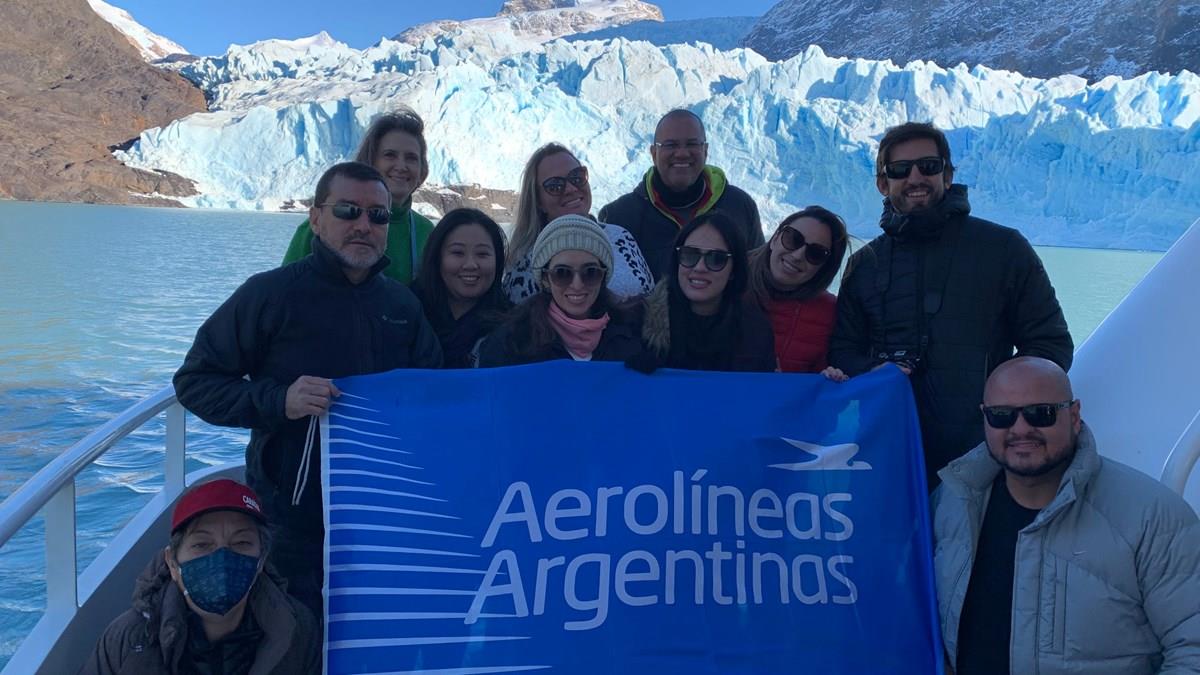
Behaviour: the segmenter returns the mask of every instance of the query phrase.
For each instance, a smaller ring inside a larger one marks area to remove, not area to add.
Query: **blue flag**
[[[943,661],[934,591],[929,515],[919,433],[908,380],[892,367],[837,385],[818,376],[661,371],[647,377],[616,364],[559,361],[513,368],[453,371],[402,371],[338,380],[342,393],[322,425],[326,531],[326,662],[328,673],[502,673],[544,670],[565,673],[937,673]]]

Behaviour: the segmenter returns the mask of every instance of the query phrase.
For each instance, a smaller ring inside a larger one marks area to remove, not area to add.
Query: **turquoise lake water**
[[[249,275],[277,265],[301,215],[10,202],[0,202],[0,319],[0,499],[4,499],[48,461],[119,412],[168,384],[201,322]],[[162,424],[159,420],[118,444],[77,479],[78,560],[82,570],[122,525],[160,488]],[[1040,247],[1078,346],[1160,257],[1162,253]],[[39,618],[45,605],[42,527],[40,516],[0,549],[0,669]],[[189,416],[189,470],[240,458],[248,432],[209,427]]]

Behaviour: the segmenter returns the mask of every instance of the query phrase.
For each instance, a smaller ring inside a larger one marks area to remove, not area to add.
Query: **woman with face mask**
[[[591,219],[592,198],[588,170],[566,147],[556,143],[550,143],[536,150],[528,161],[522,173],[517,211],[503,277],[503,286],[511,301],[516,304],[540,293],[540,271],[531,262],[531,250],[540,233],[549,222],[564,215],[579,215]],[[631,234],[618,224],[598,223],[612,248],[613,264],[609,273],[607,288],[621,301],[646,294],[653,287],[653,279],[639,246]]]
[[[173,512],[170,545],[154,558],[136,582],[132,608],[111,622],[81,672],[85,675],[174,675],[178,673],[206,673],[282,675],[319,673],[321,669],[321,639],[316,620],[300,602],[286,595],[265,563],[270,540],[257,495],[246,486],[226,478],[202,484],[181,497]]]
[[[772,372],[777,369],[770,323],[755,303],[743,301],[748,275],[745,244],[736,224],[722,213],[713,211],[696,218],[680,231],[666,275],[646,300],[642,335],[648,351],[628,363],[636,369],[646,371],[661,366],[691,370]]]
[[[636,310],[620,305],[606,285],[612,275],[613,255],[611,244],[598,224],[583,215],[565,215],[549,223],[540,233],[530,252],[531,268],[536,271],[540,292],[516,308],[512,316],[486,339],[480,349],[479,366],[484,367],[513,365],[567,358],[579,361],[624,361],[640,351]]]
[[[433,230],[427,243],[420,272],[411,288],[421,301],[425,314],[441,342],[444,368],[469,368],[477,364],[479,343],[503,318],[511,305],[501,287],[499,271],[504,267],[504,234],[494,220],[476,209],[460,208],[448,212]]]
[[[354,160],[372,166],[383,175],[391,195],[391,212],[385,253],[390,262],[384,274],[405,284],[410,283],[416,275],[424,246],[434,224],[412,209],[412,195],[428,176],[429,169],[423,120],[412,110],[402,109],[398,112],[381,115],[373,121],[360,144]],[[281,264],[292,263],[310,254],[313,235],[307,219],[298,226]]]
[[[847,378],[839,369],[828,367],[827,354],[835,317],[836,297],[827,290],[841,266],[848,244],[847,227],[839,216],[821,206],[810,206],[785,218],[765,246],[753,251],[749,256],[751,296],[768,315],[773,326],[776,352],[782,372],[823,373],[832,380],[842,381]]]

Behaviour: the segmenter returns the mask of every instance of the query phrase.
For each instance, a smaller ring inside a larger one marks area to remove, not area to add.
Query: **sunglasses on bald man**
[[[1014,426],[1019,414],[1031,427],[1042,428],[1053,426],[1057,422],[1058,410],[1068,408],[1076,402],[1076,399],[1062,402],[1034,404],[1019,407],[1009,406],[983,406],[982,410],[986,421],[989,426],[996,429],[1008,429]]]

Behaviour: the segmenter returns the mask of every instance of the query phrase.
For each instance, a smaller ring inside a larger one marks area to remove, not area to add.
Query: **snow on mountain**
[[[768,229],[796,208],[818,202],[842,214],[859,236],[874,236],[880,205],[873,178],[873,157],[884,128],[911,119],[932,121],[949,133],[959,181],[969,185],[975,214],[1020,228],[1037,244],[1164,249],[1199,215],[1200,211],[1200,77],[1190,73],[1105,79],[1093,85],[1074,75],[1041,80],[999,70],[833,58],[814,47],[784,62],[770,62],[749,49],[717,50],[706,44],[661,46],[624,40],[571,42],[553,41],[524,52],[511,53],[511,36],[431,38],[418,46],[389,41],[359,52],[337,43],[302,49],[276,41],[231,50],[224,56],[195,63],[183,70],[209,92],[212,110],[148,131],[120,158],[135,167],[167,170],[196,180],[200,195],[189,200],[194,206],[272,209],[288,201],[310,197],[317,177],[328,165],[351,156],[373,116],[402,104],[415,108],[428,122],[431,185],[472,184],[515,191],[525,159],[539,145],[555,139],[573,148],[592,171],[596,208],[633,187],[649,165],[648,148],[658,116],[673,107],[690,107],[705,120],[711,161],[757,199]]]
[[[1149,71],[1195,70],[1200,58],[1200,0],[1056,0],[982,0],[966,3],[955,0],[928,0],[924,2],[881,3],[877,0],[849,0],[833,3],[822,0],[780,0],[741,43],[776,61],[788,58],[815,44],[832,55],[907,62],[923,58],[947,67],[960,63],[1008,69],[1043,78],[1069,72],[1094,81],[1109,75],[1130,77]]]
[[[572,42],[588,40],[603,40],[622,38],[632,41],[644,41],[661,46],[699,42],[708,43],[721,50],[733,49],[739,46],[744,38],[758,22],[758,17],[722,17],[713,18],[671,21],[641,21],[567,36],[562,39]]]
[[[126,11],[100,0],[88,0],[91,7],[96,13],[122,33],[131,44],[138,48],[145,60],[149,62],[177,54],[188,54],[187,50],[180,45],[164,37],[154,33],[140,24]]]
[[[639,0],[506,0],[497,16],[462,21],[444,20],[417,25],[395,36],[393,40],[419,46],[428,40],[451,35],[459,37],[482,34],[511,36],[524,50],[557,38],[643,21],[663,21],[662,11],[656,6]]]

